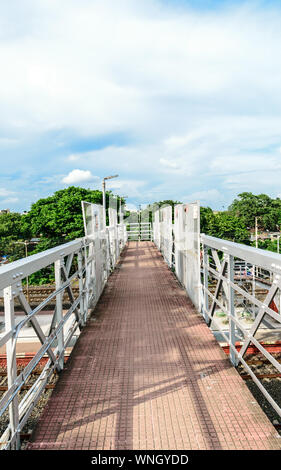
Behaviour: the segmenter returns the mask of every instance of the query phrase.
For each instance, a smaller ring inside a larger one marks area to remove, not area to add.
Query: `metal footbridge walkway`
[[[280,449],[280,441],[276,437],[276,432],[259,407],[241,378],[229,362],[202,318],[195,311],[190,301],[154,245],[149,242],[129,242],[96,308],[95,314],[84,329],[72,354],[60,376],[58,383],[40,421],[28,449]]]
[[[270,303],[279,290],[280,256],[199,234],[195,225],[199,217],[198,209],[178,207],[173,220],[164,212],[156,215],[151,237],[154,241],[127,241],[126,227],[119,223],[106,228],[95,225],[100,236],[90,236],[7,265],[4,276],[0,274],[0,287],[3,291],[6,328],[0,336],[0,346],[6,345],[9,390],[0,398],[1,414],[8,412],[7,427],[0,440],[2,449],[20,449],[20,435],[53,372],[58,372],[58,381],[33,433],[27,449],[68,450],[120,450],[127,449],[228,450],[232,449],[281,450],[281,437],[249,390],[235,366],[242,363],[262,391],[263,386],[244,359],[248,346],[253,343],[279,371],[281,365],[265,348],[256,335],[265,315],[270,316],[278,324],[280,314],[270,309]],[[259,299],[235,283],[234,258],[248,260],[273,272],[272,285],[265,299]],[[56,283],[54,292],[37,307],[31,307],[26,299],[22,281],[26,275],[54,264]],[[17,368],[17,347],[21,332],[27,323],[32,326],[38,338],[39,346],[34,358],[19,372]],[[229,319],[228,330],[221,331],[230,348],[230,357],[226,356],[209,327],[216,321],[217,308],[225,311]],[[256,316],[248,330],[239,317],[234,300],[236,293],[257,306]],[[39,313],[51,301],[55,302],[53,317],[48,329],[41,327]],[[43,371],[27,393],[21,394],[24,385],[42,358],[46,359]],[[191,217],[192,224],[186,223],[185,240],[178,240],[177,223],[184,214]],[[15,311],[17,301],[26,315],[18,323]],[[64,361],[65,350],[69,345],[73,348],[68,361]],[[237,331],[246,333],[237,349]],[[278,414],[280,408],[269,395],[268,400]],[[75,296],[72,289],[75,281],[79,287],[79,294]]]

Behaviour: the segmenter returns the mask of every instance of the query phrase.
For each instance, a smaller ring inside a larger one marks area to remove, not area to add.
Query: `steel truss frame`
[[[86,323],[91,311],[97,302],[103,290],[110,273],[118,261],[119,256],[126,243],[126,231],[123,225],[115,227],[109,227],[99,232],[98,237],[85,237],[12,263],[2,267],[0,275],[0,293],[4,298],[5,320],[5,331],[0,337],[0,347],[6,345],[8,390],[0,400],[0,417],[7,409],[9,413],[9,424],[0,438],[0,449],[20,449],[20,433],[37,403],[48,382],[55,371],[59,372],[63,369],[65,351],[74,335],[78,335]],[[54,264],[55,278],[55,290],[42,302],[35,308],[31,307],[23,291],[22,282],[28,275]],[[41,344],[39,350],[22,371],[17,374],[16,347],[20,332],[27,323],[32,326]],[[48,333],[44,334],[36,316],[51,300],[55,300],[55,306],[50,327]],[[41,373],[28,392],[20,400],[19,393],[31,374],[42,358],[47,353],[48,360]],[[16,297],[26,315],[16,326],[14,305]],[[65,291],[68,296],[70,307],[66,313],[63,309],[63,295]],[[73,281],[79,282],[79,295],[75,298],[72,288]]]
[[[271,303],[278,291],[281,291],[281,255],[244,245],[231,242],[202,234],[200,238],[202,247],[202,267],[203,275],[201,279],[202,297],[201,312],[208,326],[213,322],[229,345],[230,351],[230,359],[235,368],[241,363],[274,409],[281,417],[281,408],[271,396],[257,377],[244,358],[251,343],[255,345],[271,364],[281,373],[281,365],[263,346],[255,336],[266,315],[268,315],[281,325],[281,315],[270,308]],[[260,301],[256,296],[244,290],[234,280],[235,269],[234,264],[235,259],[239,259],[272,273],[272,283],[264,300]],[[246,330],[236,316],[235,311],[234,296],[236,292],[259,308],[250,330]],[[229,320],[229,330],[228,335],[222,330],[214,318],[214,314],[217,306],[226,314]],[[236,327],[242,332],[244,337],[240,351],[236,350]],[[213,295],[209,288],[209,278],[218,280]],[[226,305],[219,299],[222,292],[226,300]],[[215,268],[210,266],[210,256],[215,264]],[[208,299],[212,300],[211,305]]]
[[[152,239],[152,230],[151,223],[149,222],[127,222],[127,232],[128,240],[133,241],[146,241],[144,240],[151,241]]]

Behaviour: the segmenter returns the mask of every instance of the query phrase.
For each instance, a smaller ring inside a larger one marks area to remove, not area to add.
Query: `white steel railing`
[[[200,207],[198,202],[176,205],[174,209],[170,206],[164,206],[154,212],[153,235],[153,240],[169,267],[173,269],[179,281],[185,288],[190,298],[197,309],[200,309],[200,244],[199,240],[200,230]]]
[[[20,434],[45,387],[55,370],[59,371],[63,369],[65,350],[85,325],[91,310],[99,299],[111,270],[115,267],[120,253],[126,242],[126,230],[123,224],[115,227],[108,227],[92,237],[85,237],[11,263],[0,268],[0,296],[4,297],[4,308],[5,330],[0,336],[0,347],[6,346],[8,389],[0,400],[0,417],[5,413],[9,413],[8,425],[0,439],[0,449],[20,449]],[[33,309],[24,294],[22,281],[29,275],[53,265],[54,266],[55,282],[55,290],[43,301]],[[22,371],[17,372],[17,347],[22,330],[28,324],[32,326],[41,345],[38,351]],[[48,332],[43,332],[38,315],[51,301],[55,302],[55,307],[52,313],[52,320]],[[47,353],[48,359],[41,373],[28,391],[21,397],[22,388],[42,358]],[[17,300],[26,316],[19,322],[15,312],[15,300]],[[68,298],[70,307],[65,311],[62,297],[65,292]],[[79,294],[75,296],[72,289],[76,283],[79,287]]]
[[[127,225],[127,234],[128,240],[133,241],[146,241],[144,240],[151,241],[152,239],[152,230],[151,223],[149,222],[138,222],[134,223],[132,222],[128,222]]]
[[[176,205],[174,209],[174,224],[172,220],[172,207],[164,207],[154,212],[153,235],[154,242],[162,254],[167,263],[174,271],[177,278],[186,290],[195,307],[203,316],[206,322],[218,339],[228,344],[230,351],[230,359],[235,368],[241,364],[280,417],[281,415],[280,403],[273,399],[269,389],[259,376],[258,371],[245,360],[250,346],[254,346],[269,364],[273,376],[281,375],[281,362],[266,349],[263,340],[273,342],[281,338],[281,255],[271,252],[232,242],[200,234],[200,208],[198,203]]]
[[[281,255],[268,251],[208,236],[201,234],[202,255],[201,261],[202,275],[202,313],[208,325],[217,331],[229,345],[230,351],[230,360],[234,366],[242,365],[280,417],[281,409],[257,375],[255,371],[245,360],[245,356],[250,345],[254,345],[272,366],[277,373],[281,374],[281,364],[266,348],[262,341],[266,334],[275,338],[281,337],[281,301]],[[244,264],[252,267],[250,280],[247,284],[247,278],[240,275],[237,266]],[[257,283],[255,277],[256,273],[262,278],[261,273],[266,273],[266,284],[261,285],[266,288],[258,294],[256,289]],[[227,327],[220,323],[221,315],[225,316]],[[245,321],[245,310],[250,324]]]

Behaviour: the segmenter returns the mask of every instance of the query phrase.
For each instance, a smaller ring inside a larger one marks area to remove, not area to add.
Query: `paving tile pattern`
[[[130,242],[123,252],[120,263],[112,275],[92,317],[83,331],[71,356],[43,413],[28,449],[134,449],[191,449],[195,450],[206,449],[281,449],[281,439],[216,341],[200,315],[196,313],[190,301],[152,242]]]

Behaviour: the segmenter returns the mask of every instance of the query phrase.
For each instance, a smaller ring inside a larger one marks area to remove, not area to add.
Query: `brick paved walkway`
[[[256,402],[243,381],[229,362],[200,315],[195,312],[183,289],[179,285],[153,244],[149,242],[131,242],[123,253],[121,262],[111,277],[96,310],[96,319],[90,319],[88,326],[84,329],[64,371],[42,416],[29,449],[196,449],[281,449],[281,439]]]

